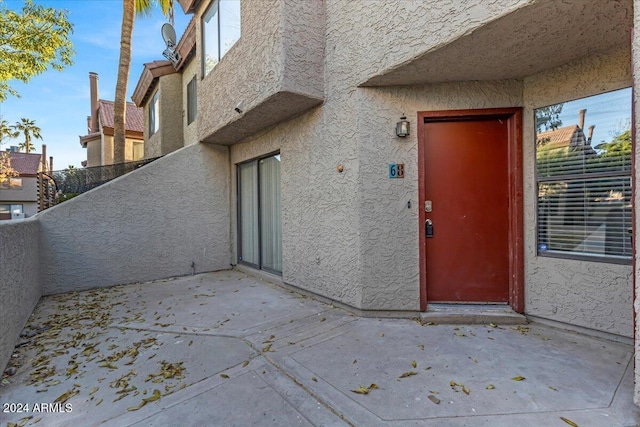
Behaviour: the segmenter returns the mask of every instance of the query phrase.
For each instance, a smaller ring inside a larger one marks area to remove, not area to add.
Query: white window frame
[[[149,136],[154,135],[159,129],[159,90],[156,90],[154,94],[151,99],[149,106]]]
[[[232,9],[225,9],[225,5],[229,5],[237,2],[239,10],[241,7],[240,0],[215,0],[209,7],[202,16],[201,24],[202,32],[202,65],[203,77],[206,77],[215,67],[226,54],[237,42],[241,36],[241,16],[238,16],[237,23],[238,24],[237,33],[229,40],[227,46],[223,45],[224,41],[222,35],[224,26],[220,24],[226,19],[222,15]],[[209,46],[206,41],[208,31],[214,31],[215,37],[215,46]]]

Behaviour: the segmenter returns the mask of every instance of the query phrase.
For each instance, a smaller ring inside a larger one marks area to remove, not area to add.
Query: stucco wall
[[[199,110],[195,120],[190,124],[188,124],[188,117],[187,113],[188,109],[187,102],[188,102],[187,89],[187,84],[196,76],[196,89],[200,82],[199,75],[200,73],[198,63],[195,59],[191,59],[182,71],[182,94],[183,138],[184,146],[191,145],[198,142],[197,126],[199,115]],[[196,51],[199,49],[196,46]]]
[[[100,166],[101,164],[101,142],[100,138],[87,142],[87,167]]]
[[[419,234],[422,229],[419,225],[418,179],[417,111],[427,111],[507,107],[520,106],[522,102],[522,84],[519,80],[492,82],[469,82],[407,87],[363,88],[358,90],[359,109],[358,116],[358,148],[359,170],[357,208],[359,212],[360,266],[360,283],[363,289],[362,309],[419,310]],[[395,134],[395,124],[404,112],[411,122],[411,134],[405,138],[398,138]],[[405,179],[388,179],[388,163],[405,163]]]
[[[125,162],[129,162],[137,159],[134,159],[134,151],[133,146],[134,142],[141,142],[141,140],[137,139],[126,138],[125,141]]]
[[[160,106],[160,120],[161,154],[165,155],[178,149],[184,146],[183,132],[182,87],[182,77],[178,72],[160,77],[160,94],[159,98]]]
[[[528,314],[629,337],[633,336],[633,305],[632,266],[559,259],[536,256],[536,224],[535,205],[536,191],[533,155],[535,151],[534,120],[534,109],[545,106],[631,86],[630,51],[626,48],[593,56],[525,79],[524,92],[524,144],[525,256],[525,307]]]
[[[26,177],[18,177],[22,179],[22,189],[12,189],[0,190],[0,202],[23,201],[37,201],[37,178],[33,177]]]
[[[302,113],[322,102],[323,91],[322,65],[324,41],[324,10],[322,2],[302,2],[294,0],[241,1],[241,37],[212,70],[198,82],[198,140],[225,144],[235,143],[259,131],[265,130],[278,122]],[[202,55],[202,21],[198,18],[197,29],[198,63]],[[201,4],[196,16],[201,17],[210,3],[206,1]],[[241,114],[234,110],[242,102]]]
[[[149,136],[149,113],[150,103],[154,95],[149,96],[143,106],[144,122],[144,130],[146,138],[144,150],[144,158],[152,158],[162,156],[170,153],[184,146],[183,131],[183,118],[182,77],[180,73],[174,73],[159,77],[157,84],[158,101],[159,105],[158,129],[153,135]]]
[[[113,164],[114,160],[114,140],[113,136],[107,135],[103,133],[101,139],[101,165],[109,165]]]
[[[0,221],[0,322],[2,329],[0,336],[0,372],[3,372],[17,342],[19,335],[32,312],[41,295],[41,281],[39,265],[39,224],[35,218],[21,221]]]
[[[177,151],[122,177],[39,214],[41,229],[41,265],[43,277],[43,293],[48,294],[135,282],[230,268],[229,233],[229,161],[227,148],[197,144]]]
[[[327,16],[332,21],[328,28],[328,34],[341,38],[341,42],[334,47],[326,49],[329,54],[333,49],[342,68],[341,75],[350,75],[354,83],[359,84],[378,74],[409,61],[438,46],[449,42],[487,23],[500,16],[505,15],[533,1],[530,0],[480,0],[469,2],[454,0],[442,0],[425,2],[424,0],[389,0],[378,2],[343,0],[330,0],[326,2]]]

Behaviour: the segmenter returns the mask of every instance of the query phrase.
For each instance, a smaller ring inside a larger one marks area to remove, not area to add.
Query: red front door
[[[513,215],[519,216],[513,200],[522,191],[514,191],[513,139],[513,110],[510,115],[501,114],[467,115],[448,117],[424,117],[421,126],[421,193],[424,210],[421,214],[423,254],[423,277],[426,282],[426,301],[433,302],[513,303],[512,293],[516,288],[513,282],[515,253],[519,233],[514,227]]]

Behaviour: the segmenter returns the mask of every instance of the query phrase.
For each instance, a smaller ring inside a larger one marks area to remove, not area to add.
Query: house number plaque
[[[388,166],[389,174],[389,178],[404,178],[404,164],[400,163],[399,164],[393,163],[389,163]]]

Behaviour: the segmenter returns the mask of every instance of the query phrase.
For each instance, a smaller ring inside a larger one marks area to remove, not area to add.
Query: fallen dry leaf
[[[574,422],[564,417],[561,417],[559,418],[567,424],[573,427],[578,427],[578,425]]]
[[[247,360],[248,361],[244,361],[242,365],[243,368],[249,365],[250,362]]]
[[[492,384],[490,384],[486,386],[486,389],[489,390],[495,389],[495,386]]]
[[[413,368],[417,368],[417,363],[415,360],[411,362],[411,364]]]
[[[148,403],[159,400],[161,396],[161,394],[160,390],[156,389],[155,389],[152,396],[151,396],[147,398],[143,398],[141,403],[136,407],[130,407],[126,409],[129,411],[135,411],[141,408],[147,404]]]
[[[433,403],[438,404],[441,402],[440,399],[439,399],[433,395],[429,395],[428,398],[428,399],[432,401]]]
[[[57,397],[54,401],[54,403],[59,403],[63,404],[70,398],[80,393],[79,392],[78,390],[73,389],[68,391]]]
[[[223,379],[228,379],[230,378],[229,375],[223,373],[219,375],[221,376],[219,377],[225,378]]]
[[[522,381],[526,379],[525,377],[521,376],[518,376],[511,378],[512,380],[517,381]]]
[[[417,375],[417,372],[413,371],[409,371],[404,373],[398,378],[406,378],[412,376]]]
[[[353,393],[366,395],[367,394],[369,393],[369,389],[363,386],[361,386],[357,389],[350,390],[353,392]]]

